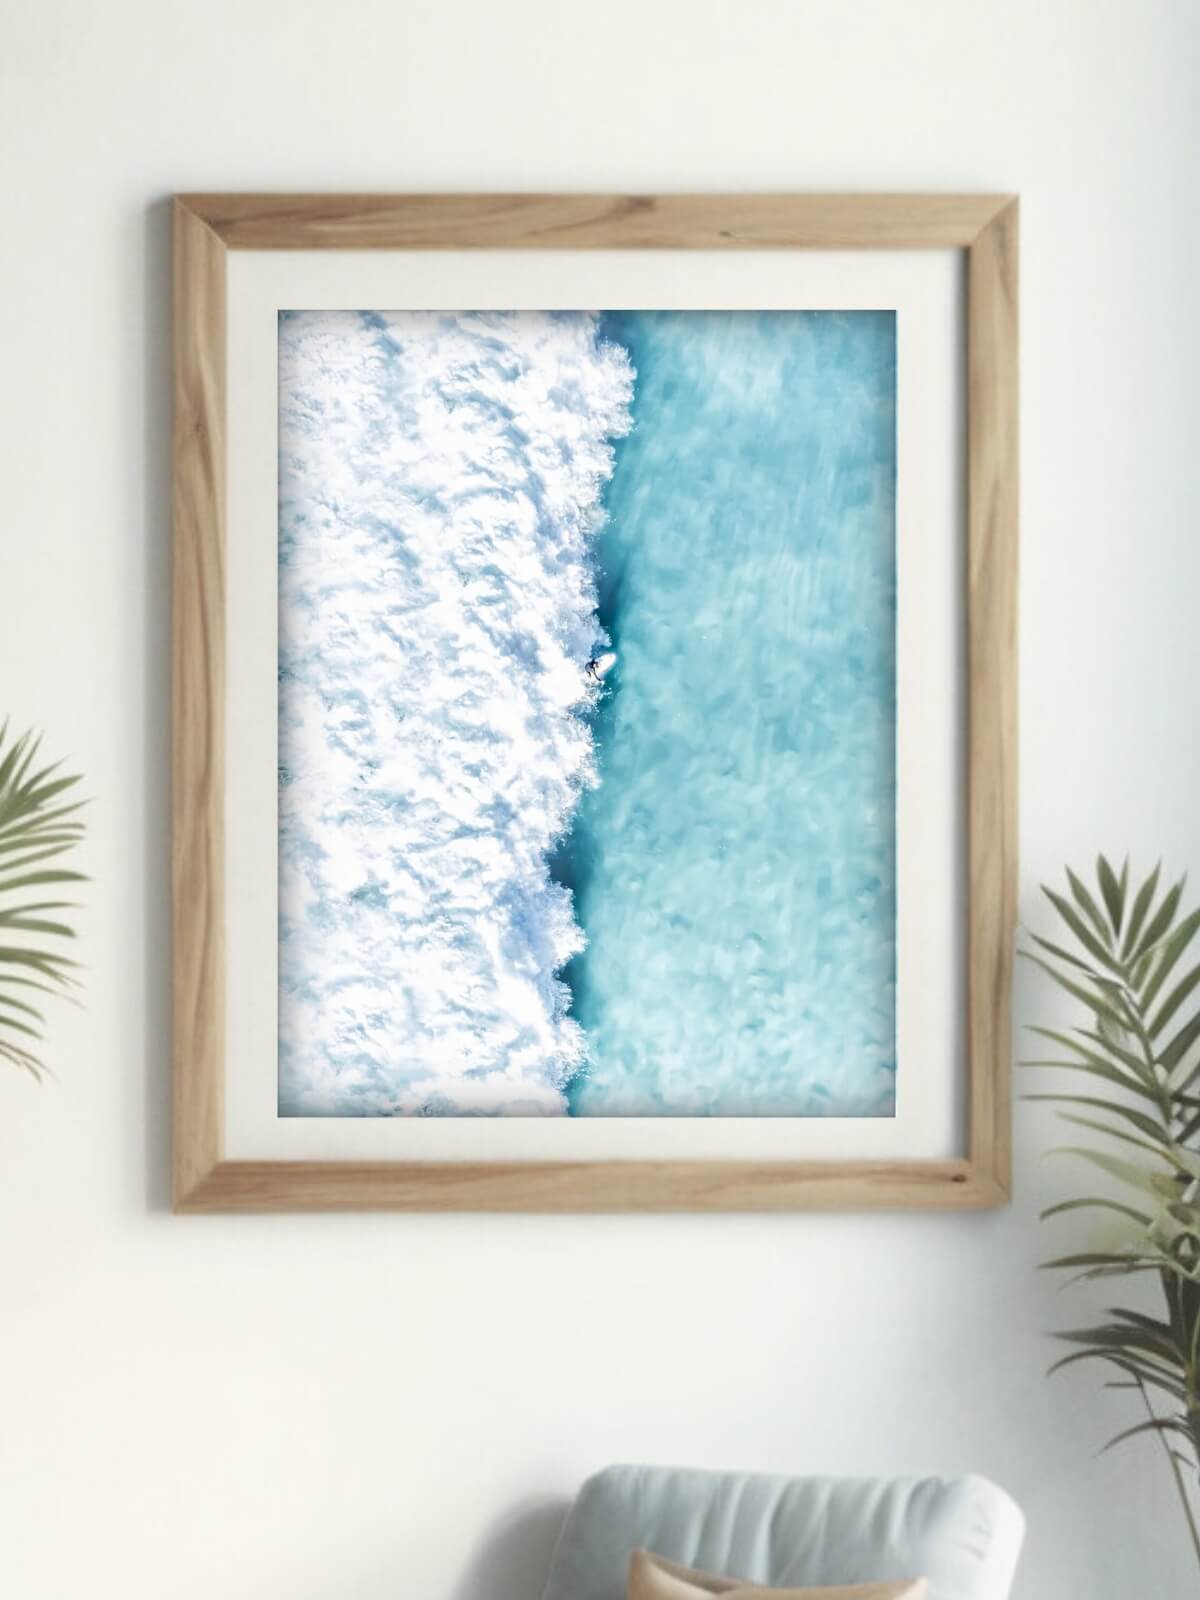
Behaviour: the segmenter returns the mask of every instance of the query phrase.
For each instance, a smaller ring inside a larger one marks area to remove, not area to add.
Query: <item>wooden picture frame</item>
[[[518,1211],[755,1210],[798,1208],[978,1208],[1004,1203],[1010,1187],[1010,987],[1016,887],[1017,201],[1007,196],[898,195],[666,196],[333,196],[192,194],[176,199],[174,221],[173,937],[174,1201],[177,1211],[362,1209]],[[224,1153],[224,855],[226,563],[226,272],[228,251],[452,249],[962,250],[966,258],[967,444],[967,983],[967,1145],[961,1159],[839,1162],[720,1161],[388,1162],[226,1160]]]

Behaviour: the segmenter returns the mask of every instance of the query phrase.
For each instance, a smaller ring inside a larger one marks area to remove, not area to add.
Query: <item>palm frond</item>
[[[1056,1336],[1078,1347],[1052,1364],[1051,1372],[1098,1362],[1112,1374],[1106,1386],[1140,1391],[1147,1418],[1123,1430],[1105,1448],[1152,1433],[1163,1441],[1199,1560],[1200,1532],[1192,1504],[1200,1455],[1200,1073],[1200,963],[1180,966],[1200,932],[1200,909],[1185,911],[1183,877],[1164,888],[1159,865],[1131,892],[1128,859],[1117,873],[1103,854],[1096,861],[1094,887],[1068,868],[1065,891],[1044,889],[1060,925],[1051,938],[1033,934],[1023,954],[1088,1014],[1085,1026],[1031,1028],[1062,1053],[1024,1065],[1075,1076],[1081,1093],[1066,1085],[1028,1096],[1057,1105],[1061,1120],[1094,1136],[1097,1143],[1068,1146],[1061,1152],[1085,1161],[1117,1186],[1117,1194],[1083,1194],[1048,1207],[1042,1216],[1052,1219],[1084,1212],[1117,1218],[1104,1241],[1083,1241],[1043,1265],[1071,1274],[1066,1283],[1153,1274],[1160,1287],[1165,1318],[1128,1308],[1111,1309],[1107,1321]],[[1148,1396],[1156,1392],[1166,1414],[1158,1415]]]
[[[74,902],[44,896],[46,890],[85,882],[84,875],[63,865],[50,865],[74,849],[83,837],[82,801],[63,800],[80,780],[76,775],[60,775],[57,764],[38,765],[40,739],[31,732],[10,740],[7,721],[0,728],[0,1058],[38,1078],[46,1072],[40,1052],[45,1021],[41,1006],[30,994],[64,994],[75,987],[78,964],[65,954],[60,944],[76,937],[71,923],[60,914],[76,909]]]

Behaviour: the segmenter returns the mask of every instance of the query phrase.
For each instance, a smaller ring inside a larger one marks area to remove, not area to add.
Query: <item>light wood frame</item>
[[[1010,995],[1016,883],[1017,201],[1009,196],[896,195],[440,196],[192,194],[176,198],[174,221],[173,935],[174,1205],[180,1211],[363,1209],[506,1211],[762,1210],[796,1208],[972,1208],[1004,1204],[1010,1188]],[[226,417],[226,255],[232,249],[915,249],[963,249],[967,264],[967,983],[968,1129],[964,1159],[832,1162],[623,1160],[520,1163],[231,1161],[224,1159],[224,901]]]

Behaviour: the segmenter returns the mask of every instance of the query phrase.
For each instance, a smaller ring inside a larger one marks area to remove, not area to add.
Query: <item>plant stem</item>
[[[1200,1530],[1197,1525],[1176,1452],[1171,1446],[1165,1433],[1160,1430],[1155,1430],[1168,1459],[1184,1512],[1198,1564],[1200,1564]],[[1159,1420],[1151,1402],[1145,1384],[1138,1377],[1136,1381],[1149,1417],[1153,1421]]]

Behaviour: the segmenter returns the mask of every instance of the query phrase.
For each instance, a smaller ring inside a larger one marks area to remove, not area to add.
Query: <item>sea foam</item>
[[[280,1112],[284,1115],[566,1114],[565,1087],[585,1054],[559,971],[583,945],[569,890],[551,879],[547,860],[595,772],[589,714],[600,691],[582,667],[607,640],[597,621],[593,552],[614,438],[628,431],[633,372],[622,347],[602,340],[592,313],[290,313],[280,316],[279,742],[280,746]]]

